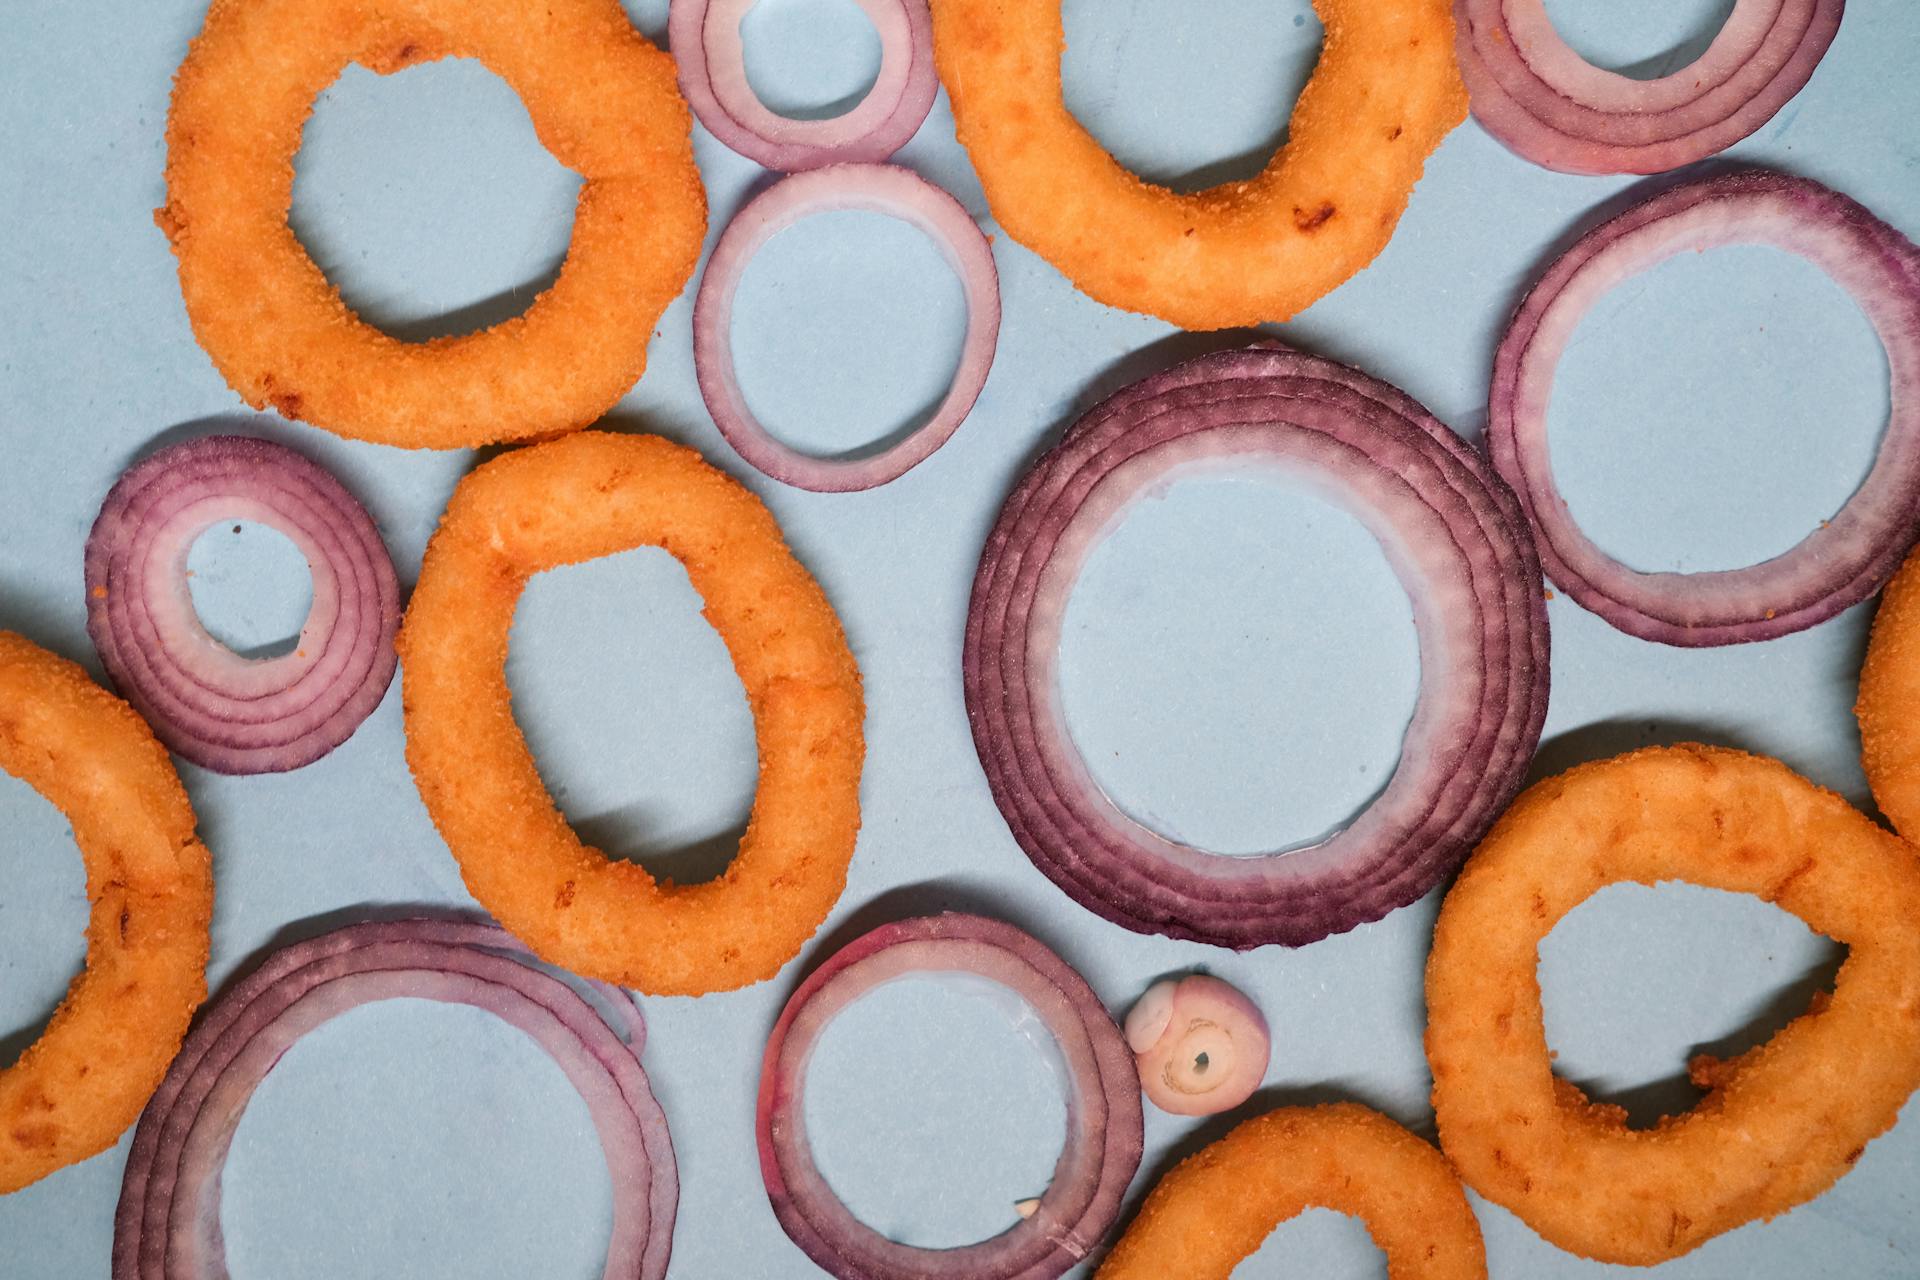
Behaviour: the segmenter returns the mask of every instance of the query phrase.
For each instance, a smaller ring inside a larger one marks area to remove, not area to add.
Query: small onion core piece
[[[790,998],[770,1037],[763,1061],[757,1115],[761,1168],[774,1213],[795,1243],[820,1267],[842,1280],[1050,1280],[1081,1263],[1113,1226],[1142,1152],[1143,1116],[1131,1054],[1118,1028],[1082,977],[1042,943],[1009,924],[972,915],[945,914],[886,924],[844,947],[807,978]],[[1015,1206],[1019,1220],[998,1236],[959,1248],[926,1250],[894,1242],[859,1221],[832,1190],[813,1161],[804,1115],[805,1078],[810,1056],[833,1018],[868,990],[901,977],[945,972],[972,975],[1002,986],[1025,1002],[1054,1039],[1069,1092],[1067,1140],[1045,1194]]]
[[[912,137],[929,112],[938,91],[928,0],[856,0],[880,37],[881,63],[875,82],[857,105],[842,114],[823,119],[799,119],[776,114],[761,101],[748,79],[740,23],[757,0],[671,0],[667,36],[676,61],[682,93],[700,122],[728,148],[770,169],[791,173],[839,163],[884,161]]]
[[[1080,419],[1016,486],[986,543],[974,584],[963,657],[965,695],[977,750],[996,801],[1014,836],[1035,864],[1081,905],[1131,929],[1244,949],[1271,943],[1302,945],[1376,919],[1421,897],[1457,866],[1518,788],[1538,740],[1547,700],[1548,640],[1540,570],[1517,499],[1475,452],[1410,397],[1354,369],[1274,345],[1217,353],[1188,362],[1123,389]],[[1376,536],[1412,601],[1421,659],[1420,691],[1399,762],[1383,793],[1346,828],[1315,845],[1245,857],[1222,856],[1172,840],[1135,822],[1099,789],[1071,738],[1062,707],[1057,655],[1067,600],[1091,549],[1138,498],[1184,472],[1276,469],[1346,507]]]
[[[395,672],[400,593],[391,559],[368,512],[329,471],[287,446],[253,437],[212,435],[162,449],[131,467],[111,489],[88,537],[84,562],[88,630],[108,675],[171,751],[196,764],[228,775],[294,770],[318,759],[345,741],[380,702]],[[210,635],[196,614],[188,582],[187,553],[201,533],[215,524],[244,518],[286,535],[306,559],[312,581],[313,601],[293,652],[265,659],[242,658]]]
[[[1476,120],[1511,150],[1546,168],[1580,174],[1659,173],[1711,156],[1755,132],[1805,86],[1834,38],[1842,17],[1845,0],[1739,0],[1707,50],[1693,63],[1653,80],[1637,79],[1588,64],[1556,31],[1543,0],[1454,0],[1456,52]]]
[[[1889,579],[1916,535],[1920,504],[1920,253],[1906,237],[1848,197],[1809,179],[1750,169],[1667,188],[1588,232],[1552,264],[1521,303],[1497,351],[1490,390],[1488,447],[1495,466],[1517,492],[1537,533],[1539,553],[1552,580],[1583,606],[1626,633],[1676,646],[1703,647],[1765,640],[1804,630],[1867,598]],[[1883,345],[1890,369],[1890,418],[1869,475],[1841,509],[1781,556],[1744,568],[1699,573],[1636,572],[1605,553],[1578,527],[1551,474],[1547,412],[1558,363],[1584,315],[1605,292],[1674,255],[1745,243],[1765,244],[1802,257],[1826,273],[1859,304]]]
[[[720,432],[748,463],[773,479],[814,492],[862,491],[893,480],[935,453],[970,413],[992,366],[1000,322],[999,278],[989,243],[965,209],[952,196],[904,167],[876,165],[836,165],[790,176],[753,198],[727,226],[708,261],[696,298],[693,320],[695,368],[703,399]],[[750,261],[768,240],[809,215],[842,210],[873,212],[906,221],[933,241],[961,283],[968,320],[960,360],[948,390],[928,422],[897,443],[865,458],[827,458],[800,452],[776,440],[752,413],[736,375],[731,337],[734,296]]]
[[[1233,986],[1207,975],[1193,975],[1177,980],[1162,980],[1148,989],[1127,1016],[1125,1028],[1129,1046],[1134,1050],[1142,1088],[1149,1100],[1167,1113],[1187,1116],[1215,1114],[1239,1106],[1260,1086],[1270,1057],[1269,1027],[1257,1006]]]
[[[404,996],[464,1004],[489,1012],[525,1033],[553,1058],[588,1107],[613,1185],[613,1228],[602,1280],[665,1280],[678,1198],[676,1165],[667,1124],[639,1061],[644,1027],[624,991],[594,983],[612,1015],[603,1014],[565,982],[531,965],[521,945],[495,926],[459,920],[416,919],[351,926],[280,949],[207,1009],[141,1117],[128,1161],[115,1221],[112,1280],[224,1280],[227,1274],[219,1214],[221,1175],[236,1129],[254,1091],[290,1047],[306,1033],[361,1004]],[[629,1029],[624,1042],[615,1025]]]

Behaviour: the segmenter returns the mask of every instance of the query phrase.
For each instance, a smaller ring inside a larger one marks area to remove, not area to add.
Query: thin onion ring
[[[1060,69],[1065,43],[1059,0],[934,0],[935,55],[952,104],[958,135],[981,179],[993,215],[1014,239],[1038,253],[1094,299],[1197,330],[1287,320],[1369,264],[1387,244],[1431,151],[1466,116],[1467,98],[1453,59],[1453,16],[1448,0],[1314,0],[1327,32],[1320,62],[1295,105],[1286,142],[1257,177],[1186,195],[1144,181],[1122,167],[1072,115],[1062,97]]]
[[[233,775],[288,770],[316,761],[346,740],[381,701],[395,670],[394,636],[399,620],[399,591],[392,561],[369,514],[329,471],[284,445],[252,437],[212,435],[162,449],[131,467],[111,489],[87,539],[85,566],[89,633],[110,676],[173,752],[204,767]],[[303,553],[312,579],[313,601],[293,652],[272,658],[243,659],[206,632],[195,611],[187,582],[187,555],[197,536],[213,524],[240,518],[258,521],[284,534]]]
[[[178,257],[182,293],[196,339],[245,402],[357,439],[413,448],[471,447],[559,432],[593,422],[639,380],[656,320],[689,279],[705,234],[705,196],[692,156],[689,114],[677,88],[672,60],[637,32],[616,0],[546,0],[536,8],[501,0],[216,0],[176,77],[167,130],[167,204],[154,215]],[[542,142],[560,163],[582,175],[571,244],[556,281],[524,313],[480,333],[404,343],[364,323],[348,308],[286,224],[302,126],[316,96],[353,60],[383,73],[442,57],[476,57],[516,89]]]
[[[1131,1052],[1110,1016],[1078,973],[1042,943],[1009,924],[978,916],[950,913],[883,925],[842,948],[803,981],[784,1007],[764,1052],[757,1111],[760,1164],[773,1210],[789,1236],[819,1266],[842,1280],[1050,1280],[1082,1262],[1115,1222],[1142,1151],[1143,1113]],[[804,1090],[808,1060],[822,1033],[840,1011],[870,989],[910,974],[954,972],[986,978],[1023,999],[1054,1039],[1070,1090],[1067,1140],[1046,1193],[1021,1209],[1021,1220],[990,1240],[956,1248],[926,1250],[894,1242],[857,1220],[834,1193],[814,1164],[805,1125]]]
[[[1770,760],[1720,748],[1688,745],[1642,751],[1580,767],[1536,785],[1519,798],[1471,858],[1443,904],[1427,969],[1427,1046],[1441,1145],[1473,1189],[1509,1209],[1561,1249],[1606,1262],[1648,1266],[1679,1256],[1734,1226],[1777,1215],[1824,1192],[1896,1118],[1920,1076],[1920,857],[1845,802]],[[1675,880],[1759,896],[1851,949],[1831,994],[1766,1042],[1729,1062],[1696,1057],[1689,1071],[1709,1095],[1696,1107],[1649,1130],[1630,1130],[1622,1109],[1593,1103],[1552,1070],[1536,971],[1539,941],[1573,908],[1611,882],[1657,883]]]
[[[1569,46],[1555,29],[1542,0],[1455,0],[1457,54],[1476,120],[1511,150],[1543,167],[1581,174],[1657,173],[1709,157],[1758,130],[1807,83],[1839,29],[1845,0],[1738,0],[1709,48],[1692,63],[1651,80],[1640,80],[1592,66]]]
[[[1551,579],[1582,605],[1628,634],[1677,646],[1709,646],[1771,639],[1816,625],[1868,597],[1890,577],[1920,529],[1920,257],[1907,238],[1851,199],[1811,180],[1758,169],[1703,178],[1665,190],[1589,231],[1551,265],[1521,303],[1496,353],[1489,400],[1488,450],[1496,467],[1518,493],[1537,532],[1541,558]],[[1807,258],[1850,294],[1869,319],[1885,350],[1890,368],[1890,417],[1873,468],[1846,505],[1785,554],[1747,568],[1703,573],[1642,573],[1626,568],[1579,530],[1552,477],[1547,438],[1547,410],[1557,362],[1587,309],[1606,290],[1675,254],[1736,243],[1761,243]]]
[[[881,44],[881,63],[875,81],[857,105],[837,117],[810,120],[782,116],[768,109],[753,90],[746,73],[740,23],[756,0],[670,0],[668,44],[675,51],[680,87],[697,118],[727,147],[770,169],[791,173],[839,163],[874,163],[886,160],[913,136],[932,108],[939,86],[934,64],[928,0],[855,0],[873,25]]]
[[[1180,1163],[1159,1181],[1096,1275],[1096,1280],[1227,1280],[1238,1262],[1255,1252],[1275,1226],[1309,1208],[1326,1208],[1359,1217],[1385,1255],[1392,1280],[1485,1280],[1487,1272],[1479,1226],[1458,1177],[1440,1152],[1380,1113],[1349,1102],[1310,1107],[1284,1107],[1250,1119]]]
[[[428,548],[399,637],[408,761],[424,802],[476,899],[545,961],[654,994],[693,994],[737,988],[774,975],[822,923],[842,892],[858,829],[863,707],[859,672],[830,603],[785,545],[773,517],[753,494],[687,449],[655,437],[585,432],[495,457],[462,479]],[[641,546],[657,544],[680,559],[741,679],[755,720],[760,780],[739,853],[716,881],[687,885],[659,884],[644,868],[586,847],[553,803],[512,715],[504,666],[514,606],[532,573]]]
[[[0,631],[0,769],[27,783],[66,815],[86,866],[90,910],[85,970],[72,985],[43,1032],[0,1077],[0,1195],[112,1147],[159,1084],[206,992],[205,976],[214,890],[209,852],[195,835],[195,815],[165,749],[130,707],[92,682],[82,668],[10,632]]]
[[[989,536],[974,583],[963,658],[965,694],[979,758],[1009,829],[1031,860],[1077,902],[1127,928],[1227,946],[1302,945],[1375,919],[1422,896],[1457,866],[1521,783],[1547,709],[1548,639],[1539,570],[1517,501],[1476,453],[1408,396],[1358,371],[1275,345],[1205,356],[1136,383],[1084,415],[1018,484]],[[1066,728],[1055,669],[1064,605],[1085,554],[1134,497],[1179,470],[1224,463],[1274,465],[1303,475],[1353,511],[1379,540],[1412,597],[1422,652],[1421,694],[1396,773],[1380,797],[1345,829],[1317,845],[1251,857],[1224,857],[1171,840],[1131,819],[1098,789]]]
[[[491,925],[455,920],[411,920],[350,926],[282,948],[213,1004],[187,1041],[141,1120],[126,1167],[115,1221],[113,1280],[210,1280],[227,1275],[219,1219],[220,1179],[230,1144],[252,1093],[295,1041],[316,1027],[366,1002],[403,997],[466,1004],[497,1016],[528,1035],[555,1061],[587,1105],[614,1185],[613,1226],[603,1280],[665,1280],[678,1201],[677,1171],[667,1123],[640,1063],[645,1027],[624,993],[606,989],[616,1020],[635,1029],[625,1044],[616,1026],[562,981],[524,963],[511,939]]]
[[[945,191],[899,165],[846,165],[815,169],[788,177],[755,196],[727,226],[706,265],[696,298],[693,321],[695,370],[705,404],[724,438],[757,470],[784,483],[819,492],[847,492],[876,487],[900,476],[939,450],[971,412],[992,366],[1000,323],[998,274],[989,243],[962,205]],[[933,241],[961,284],[968,319],[960,360],[946,394],[928,420],[904,439],[874,455],[857,458],[829,458],[806,454],[775,439],[751,412],[737,378],[730,337],[734,295],[751,259],[766,242],[795,223],[814,214],[840,210],[871,211],[907,222]]]

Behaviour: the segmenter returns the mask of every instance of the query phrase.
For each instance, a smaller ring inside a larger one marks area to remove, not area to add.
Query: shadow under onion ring
[[[1034,865],[1083,906],[1127,928],[1243,949],[1271,943],[1303,945],[1380,917],[1423,896],[1458,865],[1522,783],[1548,704],[1548,633],[1540,569],[1517,500],[1478,454],[1405,394],[1354,369],[1275,345],[1200,357],[1127,387],[1085,414],[1016,486],[988,538],[974,582],[963,655],[964,690],[977,750],[997,805]],[[1421,657],[1419,696],[1395,772],[1380,796],[1345,828],[1315,845],[1246,857],[1222,856],[1167,838],[1132,819],[1099,789],[1066,728],[1057,670],[1060,633],[1069,594],[1086,556],[1136,498],[1179,473],[1262,468],[1303,479],[1356,516],[1376,536],[1412,601]]]
[[[1426,972],[1427,1050],[1441,1146],[1474,1191],[1507,1208],[1558,1248],[1603,1262],[1654,1266],[1740,1225],[1780,1214],[1825,1192],[1895,1120],[1920,1079],[1920,856],[1845,802],[1772,760],[1729,749],[1690,745],[1650,749],[1577,767],[1528,789],[1487,836],[1444,899]],[[1646,1130],[1629,1129],[1624,1109],[1594,1102],[1553,1070],[1537,974],[1539,943],[1567,913],[1608,884],[1675,881],[1757,896],[1850,948],[1832,991],[1763,1044],[1725,1062],[1701,1054],[1688,1072],[1707,1095],[1696,1107]]]
[[[1052,1280],[1083,1261],[1113,1226],[1142,1153],[1143,1111],[1132,1051],[1097,996],[1075,970],[1043,944],[1013,925],[974,915],[948,913],[882,925],[839,950],[799,986],[785,1006],[765,1048],[756,1113],[761,1168],[774,1213],[789,1236],[815,1263],[840,1280]],[[894,1242],[857,1220],[815,1167],[805,1125],[805,1078],[811,1053],[834,1016],[872,988],[912,974],[960,973],[997,983],[1025,1001],[1046,1028],[1059,1054],[1069,1092],[1067,1139],[1046,1192],[1024,1208],[1022,1220],[990,1240],[955,1248],[923,1249]]]
[[[86,963],[41,1035],[0,1076],[0,1194],[9,1193],[113,1146],[159,1085],[205,995],[214,889],[210,855],[195,834],[195,814],[166,751],[133,709],[92,682],[83,669],[10,632],[0,631],[0,769],[32,787],[66,816],[85,864],[89,905]]]
[[[699,994],[736,988],[769,978],[801,949],[841,896],[859,828],[864,706],[859,672],[831,603],[785,544],[774,518],[754,494],[686,448],[657,437],[588,431],[503,454],[462,479],[429,546],[399,637],[408,762],[424,803],[475,898],[543,960],[653,994]],[[677,886],[583,844],[549,795],[513,716],[505,669],[510,628],[519,596],[532,573],[646,545],[659,546],[679,559],[732,660],[754,718],[760,773],[746,834],[725,873],[711,882]]]

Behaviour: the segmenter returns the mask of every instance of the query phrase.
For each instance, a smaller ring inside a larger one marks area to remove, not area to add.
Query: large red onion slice
[[[533,966],[517,943],[495,926],[455,920],[414,920],[351,926],[284,948],[206,1009],[141,1118],[129,1157],[116,1216],[112,1263],[113,1280],[224,1280],[227,1275],[219,1218],[221,1171],[242,1114],[255,1089],[295,1041],[321,1024],[363,1003],[404,996],[464,1004],[490,1012],[527,1034],[551,1055],[588,1105],[612,1179],[614,1223],[603,1275],[607,1280],[659,1280],[666,1275],[678,1198],[676,1166],[667,1124],[640,1064],[641,1023],[624,993],[601,987],[618,1021],[636,1030],[625,1043],[607,1019],[563,981]]]
[[[946,914],[883,925],[841,949],[805,980],[787,1003],[765,1048],[757,1113],[761,1167],[773,1210],[789,1236],[823,1269],[842,1280],[1051,1280],[1080,1263],[1111,1229],[1142,1154],[1143,1115],[1134,1057],[1109,1013],[1078,973],[1043,944],[1012,925],[973,915]],[[852,1002],[879,985],[913,974],[967,974],[994,982],[1023,1000],[1051,1034],[1069,1092],[1067,1138],[1048,1189],[1003,1234],[960,1248],[922,1249],[894,1242],[854,1218],[814,1165],[804,1115],[805,1076],[810,1055],[829,1022]]]
[[[1271,943],[1302,945],[1378,918],[1422,896],[1457,866],[1519,786],[1537,743],[1548,697],[1548,637],[1539,565],[1518,502],[1475,452],[1410,397],[1356,370],[1285,348],[1268,346],[1205,356],[1133,384],[1090,411],[1025,476],[1006,503],[984,549],[971,597],[962,673],[973,734],[992,792],[1016,839],[1037,867],[1085,907],[1128,928],[1245,949]],[[1303,479],[1354,514],[1377,537],[1412,600],[1421,661],[1419,696],[1396,769],[1381,795],[1346,827],[1315,845],[1246,857],[1222,856],[1169,839],[1135,821],[1102,792],[1071,739],[1062,708],[1056,659],[1067,599],[1089,551],[1137,497],[1189,470],[1267,468]]]
[[[1495,466],[1517,491],[1538,534],[1540,554],[1553,581],[1584,606],[1629,634],[1678,646],[1709,646],[1763,640],[1806,629],[1867,598],[1885,583],[1920,530],[1920,250],[1852,199],[1809,179],[1750,169],[1670,188],[1591,230],[1555,261],[1521,303],[1497,352],[1491,385],[1488,443]],[[1554,482],[1549,459],[1546,415],[1557,363],[1582,318],[1600,296],[1631,276],[1675,255],[1738,243],[1763,243],[1800,256],[1819,267],[1855,299],[1879,335],[1891,369],[1890,417],[1871,472],[1842,509],[1781,556],[1743,569],[1696,573],[1638,573],[1605,554],[1580,530]]]
[[[725,146],[771,169],[792,173],[836,163],[884,161],[912,137],[930,111],[938,89],[927,0],[856,0],[879,34],[882,62],[875,82],[857,105],[839,116],[813,120],[785,117],[768,109],[753,90],[746,72],[740,23],[757,0],[671,0],[667,36],[677,64],[681,89],[695,115]]]
[[[909,170],[891,165],[834,165],[790,176],[753,198],[727,226],[709,259],[696,297],[693,320],[695,368],[704,401],[722,435],[749,463],[773,479],[816,492],[847,492],[868,489],[896,478],[934,453],[968,416],[985,382],[994,357],[1000,320],[998,276],[990,245],[963,206],[949,194]],[[923,427],[875,455],[853,458],[818,457],[795,450],[772,437],[751,412],[737,378],[730,339],[734,296],[749,261],[771,237],[811,214],[854,209],[892,216],[917,228],[934,242],[961,283],[968,317],[960,361],[947,393]]]
[[[1456,49],[1475,118],[1510,149],[1542,166],[1567,172],[1593,174],[1662,172],[1713,155],[1757,130],[1805,85],[1838,31],[1845,0],[1739,0],[1709,48],[1694,63],[1655,80],[1638,80],[1590,65],[1557,34],[1542,0],[1455,0]]]
[[[111,679],[173,752],[197,764],[229,775],[291,770],[315,761],[346,740],[381,700],[395,670],[400,591],[390,557],[366,509],[326,469],[286,446],[253,437],[212,435],[162,449],[131,467],[112,488],[91,530],[84,560],[88,630]],[[208,634],[195,611],[188,583],[187,556],[196,538],[213,524],[240,519],[266,524],[288,537],[308,561],[313,600],[293,653],[260,660],[242,658]]]

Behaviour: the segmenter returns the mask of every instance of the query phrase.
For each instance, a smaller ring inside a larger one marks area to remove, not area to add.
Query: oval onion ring
[[[0,1195],[113,1146],[159,1084],[205,994],[213,887],[209,852],[195,835],[195,815],[165,749],[131,708],[92,682],[82,668],[10,632],[0,631],[0,768],[31,786],[66,816],[86,866],[90,910],[86,964],[40,1036],[0,1076]]]
[[[1776,1215],[1825,1191],[1893,1121],[1920,1078],[1920,860],[1910,846],[1777,762],[1726,749],[1688,745],[1647,750],[1579,767],[1528,789],[1475,852],[1443,904],[1427,969],[1428,1049],[1441,1145],[1474,1190],[1507,1208],[1559,1248],[1605,1262],[1650,1265],[1674,1258],[1743,1223]],[[1608,883],[1673,881],[1753,894],[1851,949],[1831,993],[1765,1043],[1731,1061],[1695,1058],[1689,1073],[1709,1094],[1698,1106],[1649,1130],[1629,1130],[1621,1108],[1597,1104],[1553,1072],[1536,972],[1539,942],[1567,913]]]
[[[233,775],[297,769],[325,755],[349,738],[382,699],[393,676],[400,596],[391,558],[366,510],[327,469],[284,445],[252,437],[213,435],[162,449],[130,468],[109,492],[85,545],[88,631],[111,678],[172,751],[204,767]],[[198,535],[213,524],[236,519],[259,521],[285,535],[303,554],[312,579],[313,601],[293,652],[263,660],[240,657],[207,632],[195,610],[187,580],[187,556]]]
[[[911,139],[930,111],[938,92],[927,0],[855,0],[871,22],[881,43],[881,63],[874,83],[856,105],[840,115],[822,119],[800,119],[781,115],[766,107],[748,80],[740,24],[756,0],[671,0],[667,39],[677,61],[680,87],[696,116],[724,145],[770,169],[792,172],[838,163],[884,161]]]
[[[962,205],[945,191],[903,167],[873,164],[832,166],[788,177],[755,196],[725,228],[709,259],[696,296],[693,323],[695,369],[704,402],[724,438],[757,470],[784,483],[819,492],[848,492],[872,488],[897,478],[939,450],[971,412],[993,363],[1000,323],[999,277],[989,243]],[[901,441],[871,456],[850,458],[821,457],[801,452],[775,439],[755,417],[737,380],[731,338],[733,297],[752,257],[774,236],[812,214],[853,209],[885,215],[908,223],[933,241],[961,284],[968,319],[961,355],[949,388],[928,420]]]
[[[1846,0],[1737,0],[1709,48],[1691,64],[1650,80],[1640,80],[1589,64],[1559,36],[1542,0],[1455,0],[1458,58],[1476,120],[1512,151],[1544,167],[1581,174],[1656,173],[1709,157],[1758,130],[1807,83],[1838,30]]]
[[[690,120],[670,58],[636,32],[617,0],[546,0],[534,7],[507,0],[216,0],[176,77],[167,130],[167,204],[154,215],[177,254],[182,292],[195,337],[245,402],[354,438],[419,449],[469,447],[567,430],[593,422],[638,381],[655,322],[691,276],[705,233],[705,195],[691,151]],[[561,164],[582,175],[571,244],[557,280],[522,314],[479,333],[405,343],[366,324],[349,309],[286,223],[302,126],[317,95],[353,60],[384,74],[422,61],[453,56],[478,58],[519,93],[541,141]]]
[[[1275,1226],[1312,1207],[1326,1208],[1360,1218],[1386,1258],[1392,1280],[1484,1280],[1487,1274],[1479,1226],[1457,1176],[1440,1152],[1383,1115],[1354,1103],[1280,1108],[1239,1124],[1222,1138],[1181,1162],[1152,1189],[1135,1219],[1096,1274],[1098,1280],[1227,1280],[1238,1262],[1255,1252]]]
[[[452,919],[412,919],[349,926],[281,948],[212,1004],[185,1044],[140,1122],[127,1163],[114,1226],[113,1280],[224,1280],[228,1274],[220,1225],[221,1176],[233,1138],[255,1090],[299,1039],[337,1016],[373,1001],[405,997],[468,1005],[494,1015],[531,1038],[565,1075],[585,1103],[613,1185],[613,1223],[602,1280],[665,1280],[680,1189],[669,1128],[640,1061],[645,1025],[626,993],[600,986],[604,1013],[563,980],[525,963],[514,941],[493,925]]]
[[[1863,765],[1876,803],[1896,831],[1911,841],[1920,841],[1920,553],[1911,554],[1885,590],[1875,616],[1861,674],[1855,710],[1861,736]]]
[[[1063,101],[1060,69],[1065,43],[1059,0],[934,0],[935,56],[952,103],[958,136],[980,177],[993,215],[1014,239],[1038,253],[1094,299],[1198,330],[1286,320],[1361,270],[1385,247],[1432,150],[1466,116],[1467,98],[1453,59],[1453,17],[1448,0],[1314,0],[1327,32],[1319,64],[1297,101],[1286,142],[1258,177],[1186,195],[1144,181],[1121,166],[1073,116]]]
[[[1075,970],[1042,943],[1012,925],[979,916],[951,913],[885,924],[839,950],[801,984],[783,1009],[764,1053],[757,1112],[760,1165],[775,1214],[793,1241],[824,1270],[843,1280],[1052,1280],[1080,1263],[1113,1226],[1142,1153],[1143,1113],[1131,1051],[1097,996]],[[1048,1188],[1040,1198],[1017,1205],[1021,1220],[988,1240],[956,1248],[918,1249],[889,1239],[855,1218],[814,1165],[805,1123],[805,1078],[810,1055],[835,1016],[872,988],[908,975],[958,973],[992,981],[1020,998],[1048,1031],[1069,1096],[1067,1138]]]
[[[1905,236],[1841,193],[1805,178],[1753,169],[1710,177],[1667,189],[1592,229],[1556,260],[1522,301],[1497,351],[1490,392],[1487,447],[1497,469],[1517,491],[1538,534],[1539,553],[1551,579],[1582,605],[1628,634],[1677,646],[1709,646],[1771,639],[1816,625],[1868,597],[1889,578],[1920,527],[1920,256]],[[1548,409],[1557,363],[1587,310],[1610,288],[1674,255],[1738,243],[1761,243],[1804,257],[1849,293],[1864,312],[1884,347],[1890,368],[1890,417],[1871,472],[1842,508],[1787,552],[1762,563],[1730,571],[1638,573],[1606,554],[1579,528],[1553,479],[1548,443]]]
[[[1425,895],[1457,866],[1523,781],[1545,716],[1549,683],[1547,622],[1540,572],[1517,500],[1478,454],[1410,397],[1360,371],[1276,345],[1203,356],[1128,386],[1080,418],[1011,493],[983,549],[971,599],[963,656],[964,691],[978,755],[1009,830],[1037,867],[1087,909],[1134,930],[1245,949],[1275,943],[1297,947],[1374,920]],[[1420,694],[1386,790],[1344,828],[1314,845],[1242,857],[1223,856],[1166,837],[1130,817],[1099,788],[1072,738],[1061,702],[1057,657],[1067,601],[1088,553],[1138,496],[1186,471],[1270,469],[1304,481],[1358,518],[1375,537],[1411,599],[1421,656]]]
[[[753,494],[685,448],[655,437],[586,432],[496,457],[462,479],[430,544],[399,636],[408,761],[425,804],[476,899],[541,958],[577,972],[657,994],[694,994],[735,988],[768,978],[799,951],[840,897],[858,829],[863,707],[859,673],[830,602],[785,545],[773,517]],[[679,886],[658,883],[644,868],[585,847],[549,796],[512,715],[504,663],[515,604],[532,573],[643,546],[657,545],[680,559],[741,679],[755,722],[760,774],[748,829],[734,860],[715,882]]]

